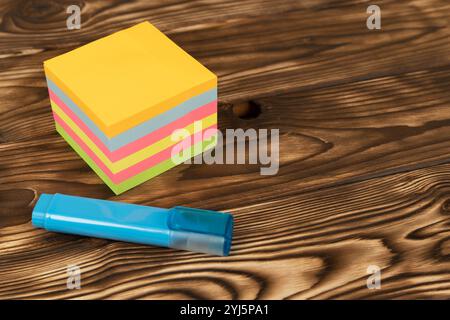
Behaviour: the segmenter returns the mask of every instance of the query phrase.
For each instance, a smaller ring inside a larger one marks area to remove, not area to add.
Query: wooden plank
[[[260,165],[182,165],[114,199],[138,203],[158,205],[165,207],[182,204],[223,210],[237,206],[244,201],[249,204],[258,203],[262,197],[274,199],[302,191],[374,177],[449,161],[450,139],[450,108],[448,90],[450,79],[448,69],[437,69],[377,79],[254,100],[262,109],[260,116],[254,119],[245,120],[235,117],[229,105],[223,104],[219,116],[220,128],[280,128],[280,169],[276,176],[260,176]],[[15,194],[9,190],[17,190],[17,199],[24,199],[22,193],[33,194],[22,201],[18,212],[2,208],[2,225],[9,225],[15,221],[27,222],[36,195],[41,192],[54,193],[64,189],[66,193],[109,199],[113,194],[56,133],[50,133],[53,129],[50,112],[46,110],[49,135],[42,139],[27,140],[1,144],[0,173],[0,189],[10,197]],[[14,128],[15,120],[4,122]],[[33,130],[26,126],[17,130]]]
[[[230,257],[216,257],[167,249],[65,235],[59,235],[32,228],[28,223],[0,229],[0,298],[166,298],[255,299],[345,298],[446,298],[450,295],[449,222],[450,164],[433,167],[301,194],[269,201],[262,199],[258,204],[250,206],[243,205],[233,208],[236,224],[233,247]],[[67,266],[71,264],[79,265],[82,273],[81,290],[66,290]],[[366,286],[368,265],[375,265],[381,268],[381,289],[369,290]]]
[[[191,298],[445,298],[449,296],[448,276],[447,165],[433,166],[449,162],[450,136],[449,17],[450,3],[440,0],[398,2],[393,0],[381,2],[383,31],[368,31],[365,25],[367,1],[271,1],[259,0],[239,1],[157,2],[90,1],[83,4],[82,30],[69,32],[65,27],[67,2],[10,0],[0,2],[0,204],[0,297]],[[110,33],[148,19],[163,31],[220,76],[220,128],[280,128],[280,172],[275,176],[261,176],[256,165],[182,165],[118,197],[112,197],[112,193],[54,131],[42,68],[42,61]],[[166,207],[185,205],[221,210],[232,210],[237,220],[233,256],[223,259],[184,252],[54,234],[32,229],[28,222],[33,205],[41,192],[56,193],[64,193]],[[83,289],[78,292],[65,290],[66,266],[72,263],[80,264],[83,270]],[[365,288],[366,268],[370,263],[383,266],[383,290],[370,291]],[[248,101],[262,111],[257,118],[241,119],[232,114],[233,105],[246,105]]]
[[[279,92],[311,90],[311,88],[405,73],[449,65],[448,57],[449,41],[447,25],[450,6],[443,1],[423,1],[400,4],[396,1],[386,1],[383,6],[383,32],[368,31],[365,25],[365,1],[332,2],[316,1],[277,1],[275,5],[270,1],[246,1],[246,5],[218,1],[187,4],[168,2],[158,5],[143,1],[121,6],[117,3],[109,1],[89,2],[83,9],[83,28],[78,31],[68,31],[65,27],[65,6],[50,2],[40,2],[39,6],[30,1],[20,8],[15,0],[4,3],[0,39],[0,95],[5,98],[0,104],[2,128],[0,138],[4,141],[35,139],[53,131],[48,116],[48,103],[42,69],[42,61],[147,18],[165,31],[177,42],[220,76],[220,97],[222,101],[229,102],[272,95]],[[177,10],[184,13],[181,19],[168,19],[177,14]],[[113,16],[114,24],[106,18],[109,12]],[[13,128],[24,128],[28,131],[18,131]],[[18,112],[23,119],[16,120]],[[40,24],[36,30],[36,20]]]

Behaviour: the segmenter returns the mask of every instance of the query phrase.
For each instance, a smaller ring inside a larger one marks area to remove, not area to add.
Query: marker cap
[[[185,250],[203,252],[216,255],[227,256],[230,250],[232,238],[233,222],[233,217],[229,214],[213,211],[189,208],[177,206],[169,210],[168,226],[170,230],[170,247]]]

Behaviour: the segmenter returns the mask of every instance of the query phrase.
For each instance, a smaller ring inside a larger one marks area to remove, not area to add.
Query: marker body
[[[167,209],[109,201],[57,194],[42,194],[33,210],[32,222],[35,227],[43,228],[49,231],[81,235],[123,241],[167,247],[219,255],[228,255],[230,250],[233,225],[233,219],[231,214],[183,207],[176,207]]]

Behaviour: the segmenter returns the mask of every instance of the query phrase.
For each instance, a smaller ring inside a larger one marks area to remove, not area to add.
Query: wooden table
[[[145,299],[176,298],[249,299],[450,298],[450,4],[445,0],[381,1],[382,30],[368,30],[366,9],[372,1],[313,0],[183,1],[37,1],[2,0],[0,4],[0,298],[141,298]],[[280,129],[280,170],[276,176],[261,176],[257,165],[181,165],[119,196],[115,196],[55,131],[42,66],[44,60],[144,20],[149,20],[219,76],[219,129],[233,128]],[[218,257],[169,249],[52,233],[33,228],[30,223],[31,211],[39,195],[43,193],[62,193],[165,207],[181,205],[233,212],[235,219],[234,241],[230,257]],[[82,7],[82,26],[80,30],[66,30],[67,6],[75,3]],[[81,267],[81,290],[68,290],[66,286],[68,264]],[[366,288],[367,268],[372,265],[381,267],[381,289]]]

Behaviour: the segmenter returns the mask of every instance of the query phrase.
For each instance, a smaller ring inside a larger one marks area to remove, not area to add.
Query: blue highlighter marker
[[[51,231],[123,241],[166,247],[223,256],[228,256],[231,246],[233,226],[233,216],[227,213],[183,207],[179,206],[167,209],[102,200],[59,194],[42,194],[38,200],[32,213],[32,224],[36,227]]]

